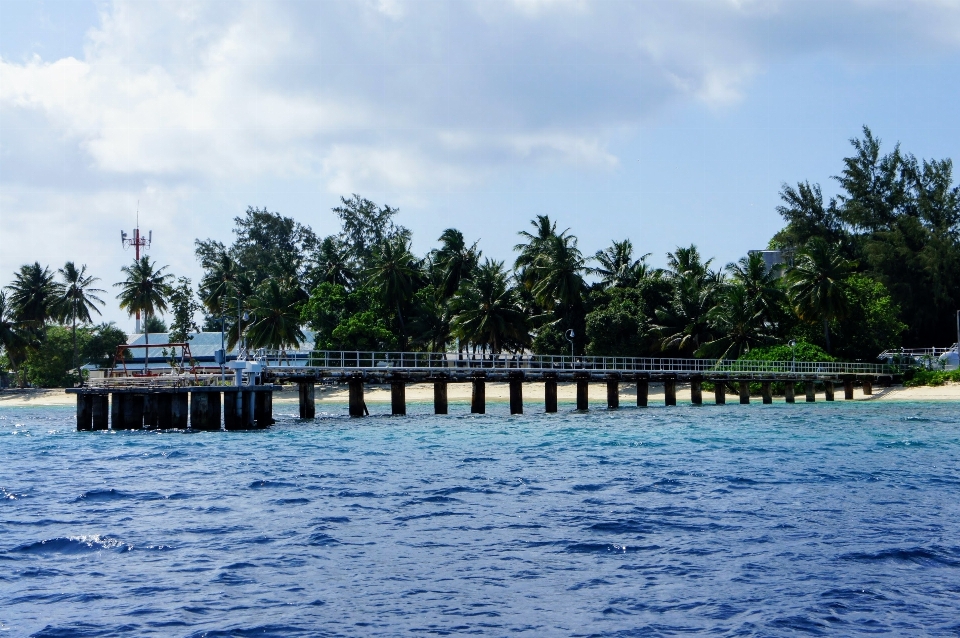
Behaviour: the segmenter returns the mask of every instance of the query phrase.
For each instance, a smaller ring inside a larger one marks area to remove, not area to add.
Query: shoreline
[[[960,383],[948,383],[941,386],[925,386],[915,387],[893,386],[889,388],[876,387],[872,396],[864,396],[860,387],[855,389],[854,401],[939,402],[960,401]],[[23,389],[8,388],[0,391],[0,407],[41,407],[74,406],[76,399],[61,388],[45,389]],[[346,386],[316,385],[316,404],[348,404],[348,391]],[[433,403],[433,387],[429,382],[407,385],[406,398],[407,403]],[[486,386],[486,403],[509,403],[509,384],[505,382],[488,382]],[[367,385],[364,394],[365,401],[372,404],[390,404],[390,385]],[[448,387],[448,401],[452,403],[469,403],[471,398],[471,383],[450,383]],[[544,395],[544,385],[541,381],[524,383],[524,404],[531,405],[542,403]],[[274,395],[274,402],[281,404],[297,404],[298,396],[296,386],[286,386]],[[557,396],[561,402],[576,402],[576,383],[558,383]],[[636,385],[624,382],[620,389],[621,405],[626,407],[635,404]],[[604,382],[592,383],[590,389],[591,403],[601,405],[605,402],[606,388]],[[663,403],[663,385],[651,382],[648,393],[648,402],[651,406]],[[677,383],[677,405],[689,403],[689,384]],[[711,392],[703,392],[703,404],[713,404],[713,396]],[[738,395],[727,392],[727,404],[738,404]],[[816,402],[825,402],[824,392],[816,394]],[[844,402],[841,387],[834,402]],[[760,396],[751,396],[751,403],[760,403]],[[774,396],[774,403],[783,403],[783,396]],[[797,403],[804,403],[803,394],[797,396]]]

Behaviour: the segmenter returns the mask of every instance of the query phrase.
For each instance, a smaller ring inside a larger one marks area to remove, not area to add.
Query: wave
[[[111,550],[119,552],[131,551],[134,547],[110,536],[89,535],[91,536],[60,537],[24,544],[14,548],[11,552],[38,554],[60,553],[73,554]]]
[[[873,552],[853,552],[841,555],[840,560],[867,562],[892,562],[911,563],[928,566],[938,565],[955,567],[960,565],[960,548],[946,548],[935,546],[931,548],[916,547],[910,548],[891,548]]]

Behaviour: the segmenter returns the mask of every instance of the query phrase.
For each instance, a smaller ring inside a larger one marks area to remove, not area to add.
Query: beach
[[[891,401],[914,402],[960,401],[960,383],[948,383],[942,386],[905,387],[897,386],[886,388],[875,386],[871,396],[863,395],[861,387],[855,388],[854,401]],[[58,406],[75,405],[75,396],[66,394],[63,389],[22,389],[8,388],[0,391],[0,407],[35,406]],[[316,400],[318,404],[346,404],[348,400],[347,385],[316,385]],[[433,387],[431,383],[409,384],[406,389],[406,400],[410,403],[427,403],[433,401]],[[365,389],[364,400],[371,404],[390,404],[390,385],[367,385]],[[487,382],[486,387],[486,399],[488,403],[509,403],[509,383]],[[448,388],[448,401],[468,403],[471,397],[471,383],[449,383]],[[523,385],[524,404],[531,405],[542,402],[544,395],[543,382],[530,382]],[[562,403],[574,403],[576,398],[576,385],[572,383],[558,383],[558,400]],[[289,385],[275,395],[274,403],[295,403],[299,400],[296,386]],[[590,385],[590,402],[598,404],[605,403],[606,385],[599,381]],[[620,388],[621,406],[633,405],[636,392],[635,384],[623,383]],[[648,401],[650,405],[663,404],[663,384],[650,383]],[[689,384],[677,383],[677,403],[689,402]],[[713,393],[703,391],[704,404],[713,402]],[[843,401],[842,385],[836,392],[836,401]],[[736,402],[736,394],[728,392],[727,403]],[[826,401],[822,391],[816,395],[816,401]],[[751,397],[751,402],[760,403],[760,396]],[[803,395],[798,395],[797,402],[804,402]],[[775,403],[784,401],[781,397],[774,397]]]

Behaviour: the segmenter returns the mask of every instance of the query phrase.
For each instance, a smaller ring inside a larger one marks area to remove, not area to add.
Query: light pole
[[[565,336],[570,343],[571,351],[571,368],[574,364],[574,343],[575,333],[573,329],[569,329],[565,332]]]
[[[795,375],[795,370],[796,356],[795,354],[796,342],[795,340],[791,340],[788,345],[792,348],[792,358],[791,373]]]

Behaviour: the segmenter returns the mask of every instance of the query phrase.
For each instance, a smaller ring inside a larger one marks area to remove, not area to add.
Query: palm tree
[[[13,314],[24,327],[40,334],[46,321],[57,316],[60,310],[59,303],[63,295],[62,286],[54,280],[54,274],[46,267],[42,267],[36,262],[32,265],[24,265],[14,274],[14,282],[6,288],[11,291],[8,302]]]
[[[163,272],[167,266],[158,269],[148,256],[143,256],[131,265],[122,267],[120,271],[126,275],[126,279],[113,285],[122,289],[117,297],[120,301],[120,308],[126,310],[129,316],[134,316],[138,311],[143,313],[145,320],[157,312],[164,312],[167,308],[167,301],[170,291],[169,281],[173,276]],[[145,350],[144,365],[144,370],[147,371],[149,348]],[[145,332],[145,342],[149,347],[149,332]]]
[[[251,348],[266,347],[280,350],[290,346],[298,346],[305,338],[300,326],[300,307],[308,299],[308,295],[293,280],[270,278],[260,284],[250,302],[250,308],[253,320],[246,333]]]
[[[78,369],[78,353],[76,333],[77,322],[88,323],[92,321],[91,311],[101,314],[97,304],[102,306],[106,303],[95,294],[106,291],[91,286],[100,279],[95,277],[86,275],[86,265],[82,265],[78,270],[73,261],[69,261],[58,271],[62,278],[63,294],[60,304],[61,308],[61,317],[71,323],[73,348],[73,361],[74,369]],[[80,373],[80,384],[83,385],[83,377]]]
[[[419,268],[416,259],[410,251],[408,239],[404,236],[398,236],[383,241],[374,255],[373,265],[366,273],[368,285],[379,290],[385,306],[396,309],[400,326],[402,347],[406,347],[406,329],[402,312],[403,305],[412,298],[415,279],[418,275]]]
[[[704,344],[710,341],[713,335],[709,313],[716,303],[722,280],[722,274],[708,269],[713,260],[702,261],[698,250],[694,244],[687,248],[678,247],[675,252],[667,254],[668,268],[665,274],[674,286],[673,295],[665,307],[656,310],[653,328],[661,337],[661,349],[666,350],[674,349],[685,355],[692,355]]]
[[[548,215],[538,215],[536,219],[530,222],[534,228],[534,232],[520,231],[519,235],[528,241],[515,245],[514,250],[520,253],[515,261],[514,267],[518,272],[521,280],[529,291],[535,284],[532,268],[534,264],[542,255],[548,242],[558,236],[556,222],[551,222]],[[565,235],[569,229],[563,231],[558,235]]]
[[[726,268],[732,280],[742,286],[746,291],[749,297],[757,304],[757,308],[765,321],[772,324],[785,297],[784,291],[779,278],[780,266],[768,269],[762,255],[758,252],[754,252],[734,263],[727,264]]]
[[[616,287],[630,287],[635,285],[650,274],[649,268],[645,262],[650,253],[645,254],[635,261],[633,257],[633,246],[629,238],[619,242],[613,241],[611,247],[597,252],[593,258],[600,266],[588,270],[601,278],[600,284],[605,288]]]
[[[4,293],[0,292],[0,346],[13,367],[15,375],[18,379],[21,387],[25,385],[25,376],[21,379],[20,366],[26,358],[26,349],[31,345],[32,337],[31,331],[24,329],[24,325],[17,318]]]
[[[818,236],[808,242],[803,250],[797,254],[794,266],[787,274],[789,296],[795,311],[800,319],[809,322],[821,322],[823,327],[826,351],[831,352],[830,334],[829,325],[831,321],[842,318],[848,313],[848,302],[846,294],[846,279],[853,273],[856,263],[843,257],[839,245],[831,245]]]
[[[531,267],[535,282],[532,288],[532,293],[540,305],[549,310],[554,310],[557,306],[567,309],[578,307],[582,302],[582,297],[585,287],[583,276],[587,269],[582,255],[577,246],[577,238],[564,233],[550,238],[545,244],[542,251]]]
[[[523,311],[516,291],[509,286],[508,276],[503,263],[488,259],[479,267],[474,280],[464,282],[451,301],[452,325],[455,334],[463,340],[490,346],[492,353],[500,353],[506,345],[524,346],[529,342],[527,317]]]
[[[461,231],[448,227],[440,236],[441,247],[433,252],[433,260],[440,270],[439,292],[443,300],[449,299],[459,288],[461,281],[470,278],[477,267],[482,253],[477,248],[477,241],[468,247]]]
[[[759,300],[743,285],[737,283],[727,287],[721,296],[720,302],[709,311],[708,320],[717,338],[704,344],[695,352],[695,356],[723,359],[729,357],[735,359],[757,346],[769,344],[774,340],[764,316],[764,310]]]
[[[200,294],[204,305],[209,313],[223,317],[225,310],[225,303],[231,295],[238,277],[240,276],[240,269],[237,263],[226,251],[219,253],[206,272],[200,282]]]
[[[350,288],[356,279],[355,267],[351,262],[350,249],[335,237],[329,236],[322,241],[315,254],[314,260],[315,264],[310,283],[315,286],[323,282],[328,282]]]

